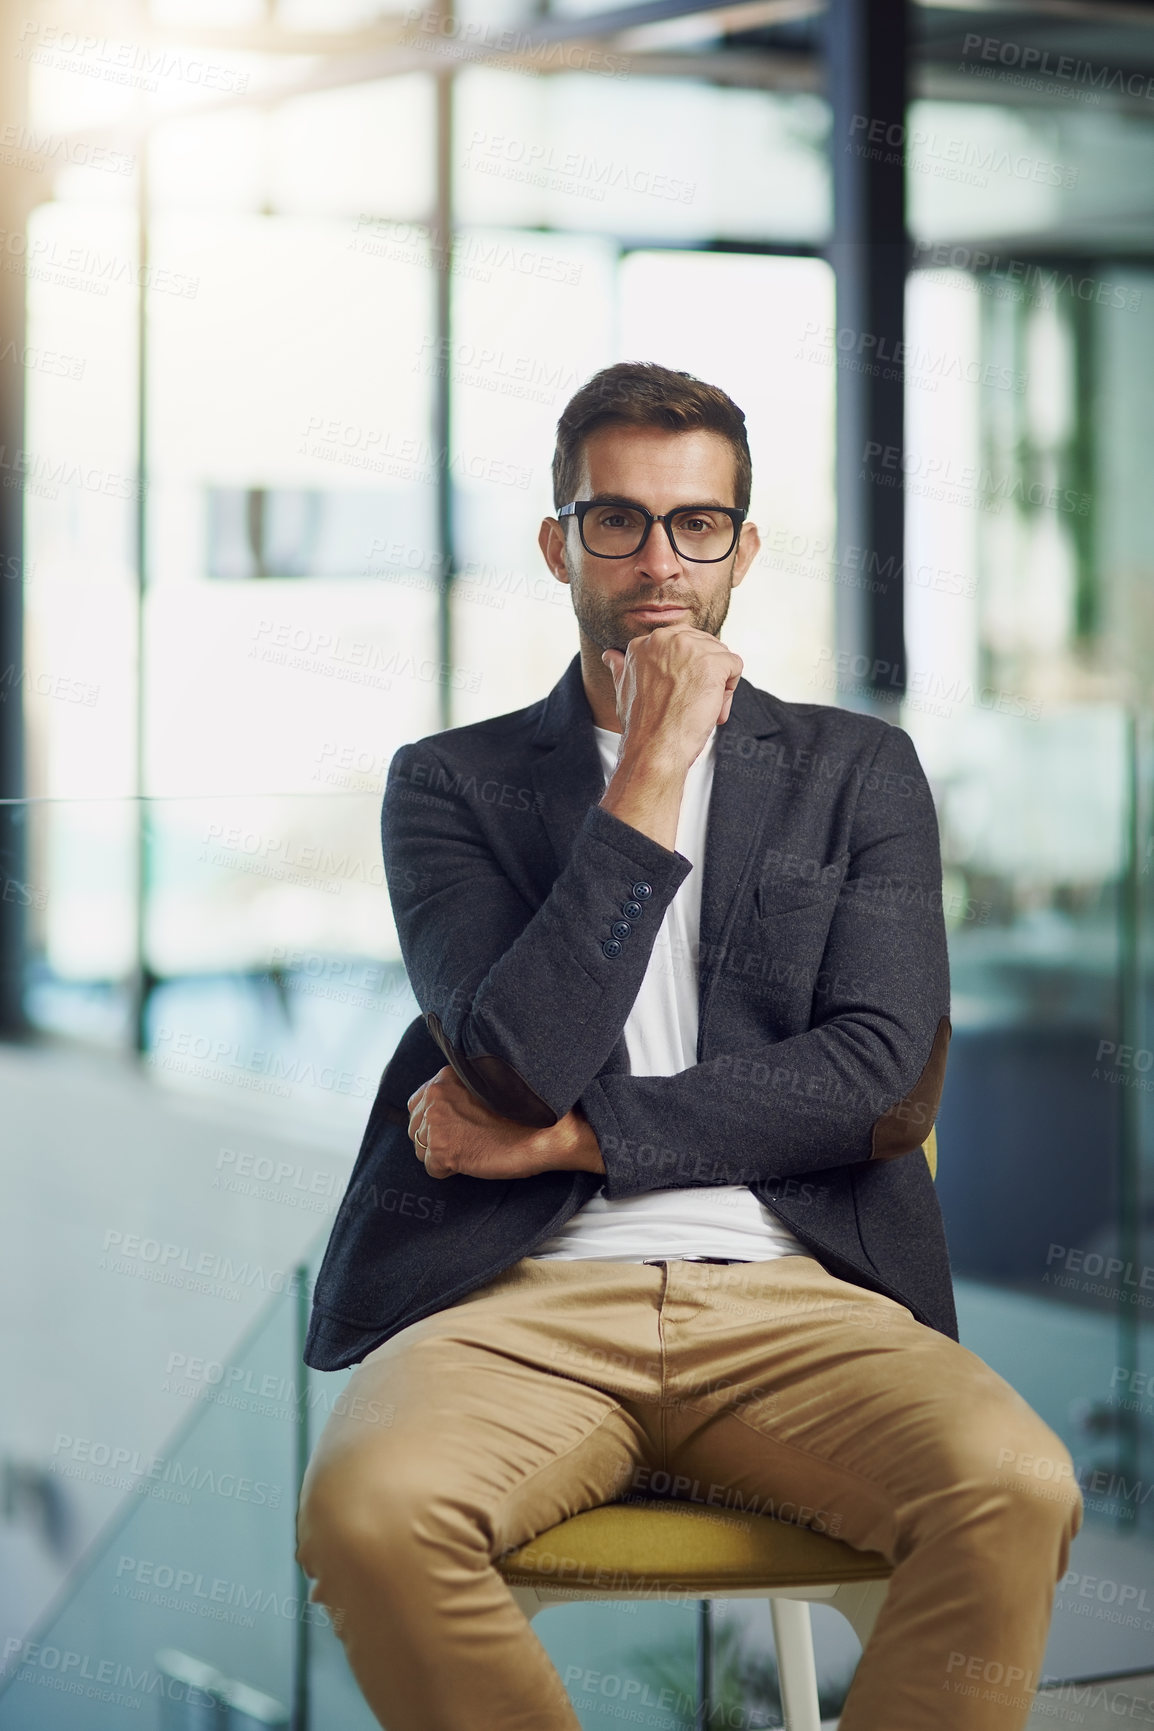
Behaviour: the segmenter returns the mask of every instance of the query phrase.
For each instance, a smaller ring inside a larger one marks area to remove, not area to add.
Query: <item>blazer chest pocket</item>
[[[827,906],[832,910],[844,881],[850,857],[847,851],[828,861],[775,849],[767,857],[765,867],[755,887],[754,898],[759,918],[766,920],[811,907]]]

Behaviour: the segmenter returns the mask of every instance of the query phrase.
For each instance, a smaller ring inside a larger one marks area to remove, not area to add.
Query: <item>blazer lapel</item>
[[[537,797],[537,806],[556,857],[556,867],[559,871],[571,853],[578,831],[590,807],[601,799],[605,788],[604,770],[594,730],[593,717],[583,685],[580,657],[578,653],[547,697],[532,743],[541,750],[528,771]]]
[[[748,773],[757,759],[757,747],[751,743],[779,731],[782,725],[761,693],[742,676],[735,690],[727,723],[718,728],[703,869],[699,941],[699,1034],[697,1058],[701,1062],[707,997],[718,970],[740,883],[760,841],[772,801],[773,776]]]

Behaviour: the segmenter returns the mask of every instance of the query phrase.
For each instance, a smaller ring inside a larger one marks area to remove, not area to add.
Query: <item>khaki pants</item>
[[[329,1608],[365,1699],[386,1731],[576,1731],[580,1723],[546,1652],[494,1566],[494,1559],[582,1509],[677,1482],[676,1494],[701,1504],[781,1515],[883,1554],[896,1565],[885,1604],[859,1664],[841,1718],[841,1731],[1021,1731],[1038,1683],[1057,1584],[1083,1516],[1068,1450],[1022,1397],[972,1352],[916,1320],[904,1305],[832,1276],[812,1255],[725,1266],[678,1260],[653,1264],[524,1258],[466,1298],[400,1332],[358,1365],[308,1464],[298,1518],[298,1558],[313,1582],[310,1599]]]

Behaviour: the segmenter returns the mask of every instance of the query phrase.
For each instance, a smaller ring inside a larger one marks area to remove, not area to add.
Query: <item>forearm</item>
[[[632,748],[626,743],[600,802],[601,807],[662,846],[674,851],[687,770],[667,757],[663,758],[653,752]]]
[[[534,1130],[492,1111],[464,1086],[451,1067],[444,1067],[408,1096],[409,1130],[415,1153],[430,1176],[439,1179],[461,1174],[492,1180],[521,1178],[552,1170],[582,1170],[604,1173],[597,1141],[582,1113],[569,1111],[550,1126]]]
[[[542,1153],[550,1168],[571,1170],[578,1169],[604,1174],[606,1169],[597,1138],[588,1120],[579,1108],[574,1108],[555,1124],[536,1133],[542,1140]]]
[[[784,1040],[721,1055],[669,1076],[601,1075],[582,1094],[581,1107],[596,1135],[606,1170],[605,1194],[610,1201],[660,1188],[751,1183],[801,1175],[829,1167],[898,1156],[921,1146],[933,1125],[941,1092],[949,1037],[948,996],[943,996],[939,1018],[905,1043],[905,1060],[895,1060],[883,1027],[851,1017]]]

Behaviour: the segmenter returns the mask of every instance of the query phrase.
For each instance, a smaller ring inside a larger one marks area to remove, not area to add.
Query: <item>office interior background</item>
[[[229,1723],[371,1726],[331,1627],[303,1611],[291,1530],[300,1465],[348,1377],[304,1372],[299,1349],[308,1290],[385,1061],[417,1008],[404,978],[380,862],[380,791],[400,743],[535,701],[577,648],[570,602],[536,551],[558,413],[592,371],[620,358],[656,360],[722,384],[748,413],[762,554],[733,600],[725,633],[753,681],[787,700],[870,708],[910,730],[931,781],[941,821],[955,1028],[938,1128],[939,1174],[964,1342],[1013,1383],[1072,1449],[1087,1507],[1071,1580],[1060,1583],[1045,1672],[1057,1680],[1154,1674],[1154,1038],[1149,1021],[1154,629],[1154,6],[1140,2],[816,0],[463,0],[456,11],[353,0],[162,0],[61,7],[5,0],[0,55],[0,1000],[4,1206],[0,1216],[0,1611],[2,1731],[169,1723],[140,1679],[210,1668],[248,1688]],[[537,1626],[589,1727],[614,1707],[591,1675],[692,1677],[692,1608],[661,1604],[554,1609]],[[815,1610],[818,1663],[832,1722],[857,1652],[846,1624]],[[715,1624],[727,1665],[773,1652],[765,1610],[732,1603]],[[744,1725],[764,1724],[747,1677]]]

